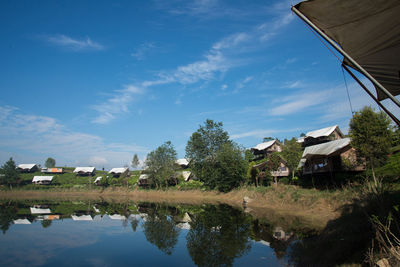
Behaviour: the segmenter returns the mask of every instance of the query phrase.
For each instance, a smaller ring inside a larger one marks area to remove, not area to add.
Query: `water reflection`
[[[282,226],[264,219],[255,218],[241,210],[225,205],[206,205],[198,206],[182,205],[172,206],[150,203],[113,203],[101,201],[97,202],[82,201],[76,202],[60,201],[56,202],[27,200],[18,202],[14,201],[0,201],[0,227],[4,235],[10,233],[10,238],[0,238],[0,265],[19,265],[23,259],[17,258],[15,251],[28,251],[30,237],[39,250],[48,252],[40,260],[32,261],[29,265],[44,265],[52,263],[59,265],[86,265],[81,260],[88,256],[72,248],[83,247],[85,251],[93,251],[92,262],[111,260],[109,265],[130,265],[129,259],[134,252],[137,265],[157,264],[168,265],[195,265],[200,266],[267,265],[271,266],[288,265],[287,254],[292,244],[311,230],[299,226],[298,222],[293,226]],[[14,247],[10,247],[10,240],[26,241],[26,245],[21,241]],[[47,240],[42,245],[38,240]],[[36,224],[43,230],[38,232]],[[112,260],[118,255],[118,261]],[[133,253],[131,247],[137,248]],[[14,231],[10,231],[13,227],[17,227]],[[114,244],[111,249],[109,244]],[[1,260],[7,258],[7,262]]]

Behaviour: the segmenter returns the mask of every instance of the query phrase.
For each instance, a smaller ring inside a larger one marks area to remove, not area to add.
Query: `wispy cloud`
[[[141,44],[139,47],[135,52],[131,53],[131,56],[137,59],[137,60],[141,60],[145,59],[145,58],[150,51],[155,48],[155,47],[154,43],[151,43],[148,42]]]
[[[231,135],[231,139],[234,139],[232,140],[248,137],[253,137],[261,139],[269,135],[270,135],[274,134],[278,132],[277,130],[265,129],[256,129],[258,130],[254,130],[250,131]]]
[[[84,39],[73,39],[73,38],[66,35],[60,34],[56,34],[58,35],[49,35],[41,36],[42,39],[50,44],[76,51],[93,50],[101,50],[105,49],[105,47],[99,43],[92,41],[88,36]]]
[[[144,93],[144,89],[131,85],[127,85],[124,89],[120,90],[115,90],[111,97],[104,102],[100,104],[92,106],[92,110],[93,109],[98,112],[98,116],[91,121],[94,123],[103,124],[107,124],[112,120],[116,118],[116,116],[125,113],[129,112],[129,104],[134,101],[134,96],[139,95]]]
[[[278,100],[284,103],[273,108],[269,110],[269,114],[275,116],[280,116],[287,115],[300,112],[310,107],[316,106],[322,103],[326,102],[332,92],[331,90],[325,90],[323,91],[305,92],[298,93]]]
[[[52,117],[40,116],[29,114],[22,114],[15,108],[0,107],[0,114],[3,109],[8,109],[7,115],[0,118],[0,150],[5,151],[12,149],[13,153],[20,153],[18,160],[22,161],[25,159],[24,155],[33,153],[37,158],[37,164],[50,155],[54,156],[59,164],[86,165],[93,165],[99,167],[123,166],[125,164],[129,164],[133,153],[143,154],[149,151],[147,148],[133,144],[111,143],[107,143],[99,136],[73,131],[69,129]],[[5,155],[2,152],[2,156],[8,157],[13,155]]]

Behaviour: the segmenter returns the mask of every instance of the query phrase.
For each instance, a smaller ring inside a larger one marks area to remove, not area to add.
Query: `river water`
[[[23,201],[0,201],[0,224],[2,233],[0,237],[0,266],[292,266],[297,264],[292,256],[293,246],[299,243],[301,239],[312,235],[313,230],[302,225],[300,221],[292,220],[288,224],[284,218],[274,219],[257,218],[242,210],[226,205],[167,205],[151,203],[117,203],[85,201],[48,201],[27,200]]]

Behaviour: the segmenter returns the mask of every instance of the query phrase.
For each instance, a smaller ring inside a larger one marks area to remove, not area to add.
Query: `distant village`
[[[298,170],[302,176],[313,175],[324,175],[342,171],[351,172],[359,172],[365,170],[365,164],[360,163],[356,156],[355,149],[350,146],[350,138],[344,136],[339,127],[333,126],[311,131],[300,137],[297,140],[301,145],[304,150],[298,165]],[[71,171],[64,168],[55,167],[53,168],[40,168],[38,164],[19,164],[16,169],[22,173],[34,173],[40,171],[45,175],[37,175],[32,178],[32,184],[47,185],[51,184],[55,174],[56,175]],[[253,161],[265,159],[272,153],[282,151],[282,146],[281,142],[275,139],[261,143],[249,149],[253,156]],[[186,182],[197,179],[190,170],[190,160],[184,158],[176,160],[176,166],[177,168],[176,177],[171,178],[172,184],[177,184],[177,177],[181,177]],[[101,185],[101,181],[105,176],[96,176],[96,171],[95,167],[76,167],[72,172],[78,176],[88,176],[94,178],[93,183],[96,185]],[[271,175],[278,178],[290,176],[290,172],[285,160],[281,158],[280,166],[275,171],[271,171]],[[108,173],[108,177],[129,177],[131,173],[128,167],[120,167],[118,168],[112,168]],[[139,186],[146,187],[149,185],[149,177],[144,168],[140,174],[137,183]],[[268,161],[264,161],[251,167],[260,171],[266,171],[268,165]]]

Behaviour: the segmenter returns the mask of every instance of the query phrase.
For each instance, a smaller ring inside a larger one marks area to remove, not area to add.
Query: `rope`
[[[348,98],[351,111],[352,115],[354,114],[354,113],[350,97],[349,92],[349,91],[345,75],[343,68],[343,65],[341,68],[343,76],[346,89]]]

